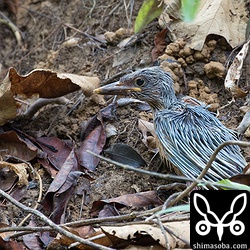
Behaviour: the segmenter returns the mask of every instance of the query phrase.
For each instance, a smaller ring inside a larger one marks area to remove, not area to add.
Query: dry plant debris
[[[159,192],[158,187],[174,178],[178,181],[186,178],[171,175],[166,165],[161,165],[157,156],[157,146],[152,121],[152,115],[145,104],[128,98],[112,100],[92,95],[92,91],[101,84],[118,80],[120,76],[132,70],[157,63],[172,75],[175,81],[175,91],[179,94],[188,94],[206,103],[211,110],[215,111],[231,97],[223,88],[226,70],[224,65],[232,48],[244,41],[243,34],[245,30],[247,12],[243,1],[203,1],[194,24],[183,23],[175,1],[169,5],[167,11],[173,21],[159,29],[155,21],[148,25],[141,33],[133,34],[133,24],[143,1],[104,1],[101,6],[98,1],[45,1],[16,0],[6,2],[9,11],[0,5],[0,20],[1,52],[0,70],[2,81],[0,85],[0,155],[1,204],[0,249],[56,249],[64,247],[78,249],[112,249],[116,248],[137,249],[179,249],[187,248],[189,244],[189,213],[182,212],[156,216],[156,212],[166,206],[181,203],[197,183],[195,183],[175,198],[170,195],[178,195],[171,182],[166,192]],[[242,115],[238,109],[242,104],[240,99],[235,101],[235,107],[231,106],[220,112],[220,117],[229,127],[236,128]],[[231,81],[237,85],[234,78],[244,77],[245,70],[242,64],[245,60],[240,53],[230,69]],[[124,169],[118,169],[106,159],[101,161],[98,154],[107,151],[126,162]],[[249,166],[242,176],[235,176],[230,180],[249,185]],[[248,127],[247,122],[239,126],[240,133]],[[157,0],[156,10],[162,10],[163,5],[159,5]],[[209,166],[210,162],[199,178],[200,180]],[[9,19],[3,18],[2,11]],[[206,8],[210,2],[212,7]],[[239,146],[247,146],[247,142]],[[245,149],[247,157],[250,153]],[[220,27],[213,24],[220,23]]]
[[[234,48],[245,40],[245,34],[247,18],[247,11],[244,0],[239,1],[235,0],[222,0],[218,1],[208,0],[202,0],[200,4],[198,9],[197,14],[193,22],[189,23],[178,20],[174,20],[170,25],[170,29],[173,33],[172,36],[176,39],[185,37],[186,40],[189,40],[189,44],[190,48],[201,51],[205,42],[206,38],[209,34],[216,34],[224,37],[230,45]],[[166,23],[169,23],[171,16],[172,12],[169,14],[163,12],[160,18],[160,25],[164,28]],[[172,2],[168,0],[164,3],[168,5]]]

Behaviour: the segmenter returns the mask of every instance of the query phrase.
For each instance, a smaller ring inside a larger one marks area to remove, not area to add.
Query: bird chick
[[[161,156],[165,158],[173,164],[177,170],[176,172],[180,172],[185,176],[189,178],[197,178],[206,165],[215,149],[222,143],[229,140],[237,140],[237,133],[227,128],[211,113],[206,109],[204,105],[193,105],[178,99],[175,95],[173,85],[173,81],[170,75],[159,67],[151,67],[138,70],[124,76],[117,82],[102,87],[95,90],[96,94],[123,95],[128,95],[148,103],[152,108],[155,131],[159,141],[159,149]],[[216,181],[242,173],[243,169],[246,165],[246,162],[240,151],[239,147],[234,145],[230,145],[223,148],[218,154],[204,178],[209,181]]]

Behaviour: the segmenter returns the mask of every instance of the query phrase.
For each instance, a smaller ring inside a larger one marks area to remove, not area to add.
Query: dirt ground
[[[15,67],[20,74],[26,74],[37,68],[41,68],[82,75],[98,76],[103,83],[118,73],[122,74],[131,70],[148,66],[158,63],[164,63],[164,57],[156,62],[152,61],[151,54],[154,44],[154,36],[162,30],[155,19],[135,40],[131,45],[122,49],[118,48],[119,43],[132,34],[133,23],[143,1],[117,0],[90,1],[68,0],[57,1],[17,0],[10,4],[5,1],[0,1],[0,11],[6,15],[18,28],[22,35],[22,42],[19,47],[13,33],[6,25],[1,24],[0,35],[0,78],[4,78],[9,67]],[[61,139],[71,139],[78,146],[80,142],[81,127],[104,106],[96,104],[91,98],[84,98],[78,90],[77,92],[67,95],[73,103],[66,105],[49,105],[43,108],[30,120],[20,120],[14,124],[15,127],[35,137],[45,136],[55,136]],[[209,37],[207,42],[216,41],[215,47],[208,57],[202,61],[197,60],[179,69],[183,72],[175,71],[178,78],[178,93],[191,95],[209,104],[214,111],[231,101],[231,96],[224,88],[223,81],[225,76],[209,78],[204,71],[204,65],[212,60],[224,65],[232,50],[221,37]],[[94,174],[87,200],[83,209],[83,218],[89,218],[89,209],[94,201],[116,197],[125,194],[153,190],[166,182],[152,177],[126,171],[102,160]],[[142,136],[137,126],[138,117],[152,121],[152,114],[148,111],[141,111],[137,104],[130,104],[123,107],[118,107],[115,120],[110,122],[117,130],[116,134],[108,139],[104,149],[108,148],[115,143],[125,143],[134,148],[144,159],[149,165],[144,169],[166,173],[170,172],[160,161],[158,156],[148,150],[142,141]],[[240,99],[230,106],[220,111],[219,118],[226,126],[235,129],[239,124],[244,114],[240,109],[245,100]],[[77,197],[70,202],[66,221],[73,221],[78,219],[81,205],[81,197]],[[43,171],[44,191],[45,193],[52,179]],[[68,112],[80,97],[81,101],[69,117]],[[34,189],[25,199],[25,203],[29,203],[29,198],[37,195]],[[18,8],[16,15],[11,8],[16,3]],[[244,153],[248,161],[249,154],[246,149]],[[117,32],[116,35],[112,34],[106,32]],[[131,9],[131,2],[135,3]],[[119,80],[119,76],[112,81]],[[116,31],[123,27],[121,32]],[[167,44],[171,43],[168,39]]]

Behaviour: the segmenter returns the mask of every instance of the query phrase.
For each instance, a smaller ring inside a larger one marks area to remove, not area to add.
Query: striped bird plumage
[[[150,105],[153,112],[155,129],[160,145],[160,154],[169,161],[184,175],[190,178],[197,178],[206,165],[215,149],[222,143],[229,140],[237,140],[237,135],[234,131],[227,128],[210,112],[209,112],[204,104],[194,98],[190,99],[191,103],[195,103],[198,105],[193,105],[189,103],[188,98],[180,100],[175,96],[173,85],[173,81],[170,75],[159,67],[152,67],[138,70],[122,77],[118,82],[107,85],[96,90],[95,92],[101,94],[116,94],[129,95],[146,102]],[[219,153],[204,178],[210,181],[216,181],[242,173],[244,166],[246,166],[246,162],[240,151],[239,146],[231,145],[223,148]]]

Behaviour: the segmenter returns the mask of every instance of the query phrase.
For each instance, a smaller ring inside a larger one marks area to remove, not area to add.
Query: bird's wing
[[[171,162],[186,176],[190,178],[197,178],[201,171],[206,165],[215,149],[222,143],[229,140],[237,140],[235,132],[227,128],[215,117],[203,107],[194,107],[182,105],[180,104],[171,109],[159,111],[155,115],[155,129],[158,137],[164,149],[167,159]],[[210,169],[205,177],[206,180],[215,181],[241,173],[246,164],[245,160],[241,154],[238,146],[231,145],[223,148],[218,154]]]

